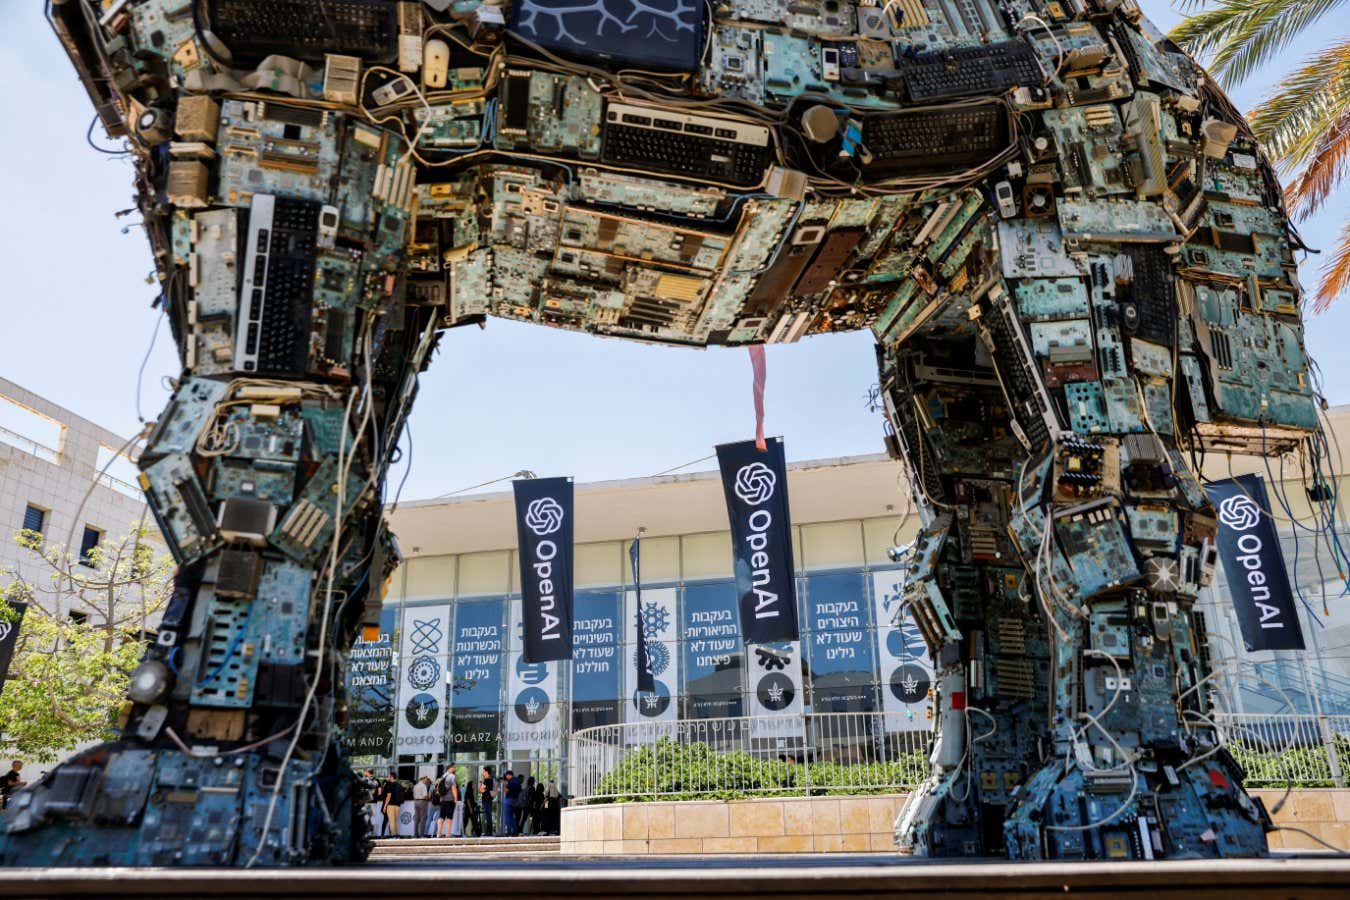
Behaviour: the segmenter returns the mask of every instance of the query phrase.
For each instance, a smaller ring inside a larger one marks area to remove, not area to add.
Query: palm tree
[[[1340,34],[1330,45],[1311,55],[1249,114],[1249,124],[1287,182],[1285,193],[1291,215],[1304,220],[1321,209],[1350,175],[1350,34]],[[1210,58],[1210,72],[1229,89],[1245,80],[1278,55],[1298,36],[1323,20],[1338,25],[1337,11],[1350,5],[1348,0],[1189,0],[1189,8],[1199,10],[1171,31],[1171,38],[1193,54]],[[1337,296],[1350,292],[1350,221],[1347,217],[1329,261],[1324,264],[1315,297],[1315,309],[1323,312]]]

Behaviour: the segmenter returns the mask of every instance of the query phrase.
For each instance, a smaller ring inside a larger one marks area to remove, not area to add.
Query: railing
[[[630,723],[593,727],[572,734],[568,761],[570,790],[577,802],[655,799],[710,799],[789,794],[838,794],[911,790],[928,778],[930,730],[905,730],[900,716],[880,713],[825,713],[800,716],[748,717]],[[1346,786],[1345,766],[1350,763],[1350,716],[1331,716],[1216,713],[1213,717],[1228,750],[1245,771],[1247,787]]]
[[[104,472],[98,472],[96,476],[98,483],[133,499],[144,499],[144,493],[138,486]]]
[[[1296,785],[1311,786],[1345,786],[1343,764],[1350,761],[1350,716],[1337,715],[1327,716],[1281,714],[1216,714],[1214,718],[1228,749],[1246,772],[1247,787]]]
[[[55,464],[59,464],[60,458],[60,451],[40,443],[24,435],[0,426],[0,440],[11,445],[22,451]]]
[[[904,730],[913,726],[901,715],[877,713],[821,713],[802,716],[747,717],[628,723],[593,727],[574,733],[569,742],[570,791],[576,802],[653,799],[709,799],[784,794],[834,794],[906,791],[918,786],[929,774],[928,754],[931,730]]]

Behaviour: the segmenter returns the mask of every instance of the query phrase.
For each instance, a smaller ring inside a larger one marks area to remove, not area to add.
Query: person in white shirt
[[[415,803],[414,812],[414,824],[413,835],[420,837],[424,835],[429,810],[430,784],[430,777],[423,775],[415,784],[413,790],[413,798]]]

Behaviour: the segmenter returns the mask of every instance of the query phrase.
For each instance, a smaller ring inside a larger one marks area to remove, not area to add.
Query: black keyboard
[[[321,203],[278,197],[274,201],[270,227],[257,229],[256,237],[259,253],[252,267],[252,283],[248,288],[248,307],[243,316],[246,328],[244,347],[245,370],[270,375],[304,375],[308,364],[318,233],[317,227]],[[267,250],[265,257],[260,253],[264,246]]]
[[[1000,104],[991,103],[943,110],[909,111],[866,117],[863,121],[862,142],[871,155],[863,170],[870,176],[888,176],[956,171],[987,161],[1009,145],[1010,135],[1007,109]]]
[[[1010,41],[983,46],[976,46],[902,56],[897,61],[897,68],[906,86],[910,99],[917,103],[958,97],[1001,94],[1014,87],[1043,84],[1045,76],[1032,49],[1024,41]]]
[[[256,62],[269,55],[276,54],[308,60],[322,60],[326,53],[354,55],[369,61],[386,62],[395,58],[397,48],[396,4],[390,0],[209,0],[208,15],[211,30],[231,51],[237,62]]]
[[[601,159],[611,164],[742,186],[760,185],[771,160],[771,149],[768,130],[760,126],[707,117],[682,114],[612,103],[607,113]]]

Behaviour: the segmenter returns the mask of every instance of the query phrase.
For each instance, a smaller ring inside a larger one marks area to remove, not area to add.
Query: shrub
[[[743,751],[718,751],[706,743],[677,743],[669,738],[660,738],[654,745],[630,749],[617,766],[601,778],[596,794],[604,796],[596,802],[632,802],[648,800],[731,799],[789,794],[816,795],[884,793],[915,786],[927,776],[928,767],[924,752],[916,751],[894,760],[853,764],[834,762],[812,762],[804,765],[762,758]]]

